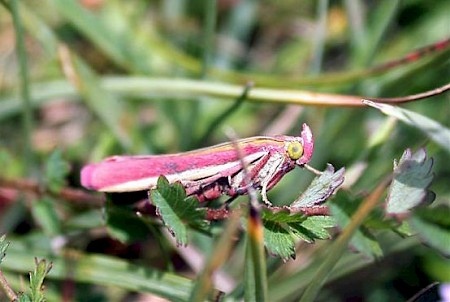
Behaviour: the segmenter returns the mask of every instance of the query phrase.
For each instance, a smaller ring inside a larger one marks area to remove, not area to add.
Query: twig
[[[369,100],[376,101],[374,102],[389,103],[400,103],[409,102],[426,98],[438,95],[450,90],[450,83],[449,83],[445,85],[431,90],[416,94],[401,97],[389,98],[366,98]]]
[[[305,216],[330,216],[329,208],[326,206],[302,207],[296,208],[281,207],[277,207],[273,206],[269,207],[262,205],[260,206],[274,213],[279,212],[286,211],[292,214],[301,214]],[[206,218],[208,220],[223,220],[229,218],[234,212],[240,210],[218,209],[212,209],[208,208]]]
[[[398,66],[416,61],[424,57],[425,55],[444,50],[450,45],[450,37],[440,41],[436,43],[422,47],[409,53],[403,57],[395,60],[378,65],[370,69],[368,73],[379,73],[393,68]]]
[[[207,129],[205,134],[201,136],[201,137],[198,141],[199,144],[208,140],[213,132],[232,114],[242,105],[247,98],[248,94],[250,90],[254,85],[254,83],[252,82],[247,82],[247,83],[244,87],[242,94],[238,97],[232,105],[213,120],[206,128]]]
[[[10,301],[16,301],[18,298],[17,294],[14,291],[10,286],[5,277],[2,271],[0,269],[0,286],[2,287]]]
[[[86,192],[82,190],[66,187],[62,188],[59,193],[55,193],[51,191],[47,188],[41,185],[37,182],[32,180],[26,179],[6,179],[0,177],[0,187],[12,188],[17,190],[35,194],[39,196],[45,195],[49,195],[54,197],[63,199],[67,201],[81,205],[87,205],[93,207],[101,207],[104,203],[104,197],[91,194]]]

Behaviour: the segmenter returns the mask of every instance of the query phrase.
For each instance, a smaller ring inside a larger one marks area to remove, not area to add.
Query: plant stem
[[[3,289],[10,300],[11,301],[16,301],[18,298],[17,294],[14,291],[10,286],[7,281],[1,270],[0,271],[0,285]]]

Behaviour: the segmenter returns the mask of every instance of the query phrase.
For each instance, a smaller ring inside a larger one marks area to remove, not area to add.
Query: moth
[[[292,170],[297,166],[304,167],[312,158],[314,147],[314,140],[310,127],[304,123],[301,131],[300,136],[258,136],[246,138],[209,147],[181,153],[158,155],[124,156],[112,156],[100,162],[86,165],[81,172],[81,183],[85,188],[105,192],[127,192],[148,190],[156,187],[158,177],[164,175],[170,183],[180,182],[184,187],[188,196],[195,196],[200,202],[212,200],[224,195],[234,198],[238,196],[247,194],[249,187],[246,183],[240,157],[236,149],[236,143],[241,151],[242,159],[246,162],[248,178],[254,188],[261,191],[261,197],[266,204],[271,205],[267,197],[267,192],[277,184],[284,175]]]

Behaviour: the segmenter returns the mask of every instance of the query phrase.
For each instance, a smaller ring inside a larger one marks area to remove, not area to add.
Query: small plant
[[[35,267],[34,271],[29,273],[30,283],[30,289],[29,293],[20,292],[16,293],[10,286],[3,273],[1,269],[1,263],[6,256],[6,251],[10,242],[6,242],[6,236],[4,235],[0,237],[0,283],[1,287],[10,301],[27,302],[42,302],[46,301],[44,293],[44,279],[50,271],[52,267],[51,263],[47,264],[46,260],[44,259],[39,260],[35,257]]]

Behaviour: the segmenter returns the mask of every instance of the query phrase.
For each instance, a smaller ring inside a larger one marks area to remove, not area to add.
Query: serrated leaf
[[[48,264],[45,259],[39,260],[35,259],[36,266],[34,271],[30,273],[31,300],[34,302],[41,302],[45,301],[43,283],[45,278],[50,271],[52,267],[52,263]]]
[[[280,210],[274,211],[270,208],[263,208],[262,215],[262,219],[265,221],[273,221],[279,223],[293,223],[305,221],[306,217],[300,214],[292,214],[288,208]]]
[[[306,229],[314,236],[313,239],[329,239],[330,235],[326,228],[329,228],[334,227],[336,223],[335,222],[334,218],[330,216],[312,216],[307,218],[304,222],[302,222],[301,226]]]
[[[445,150],[450,153],[450,130],[437,122],[427,117],[406,109],[391,105],[372,102],[373,101],[363,100],[364,103],[377,109],[387,115],[392,116],[400,120],[405,123],[415,127],[424,132],[431,139],[438,144]]]
[[[9,242],[6,242],[6,236],[4,235],[3,234],[0,238],[0,265],[6,255],[6,251],[9,245]]]
[[[295,231],[295,233],[300,239],[312,244],[317,238],[322,240],[331,238],[327,228],[335,227],[335,223],[333,218],[329,216],[312,216],[308,218],[300,224],[292,224],[290,225]]]
[[[157,209],[163,221],[170,231],[176,238],[177,244],[185,246],[188,242],[187,233],[187,227],[189,226],[199,228],[204,228],[206,225],[206,210],[198,207],[199,203],[195,197],[187,197],[183,186],[179,183],[171,184],[170,186],[168,181],[164,176],[160,176],[158,179],[156,188],[150,191],[151,202],[153,202]]]
[[[264,241],[267,249],[270,254],[279,256],[283,259],[287,259],[292,258],[295,254],[295,246],[294,235],[292,231],[288,231],[290,229],[282,224],[271,221],[264,221]]]
[[[314,242],[317,239],[327,239],[330,237],[326,228],[332,227],[335,225],[333,217],[323,216],[315,216],[307,217],[297,213],[291,214],[288,209],[281,211],[271,212],[270,208],[263,211],[264,238],[266,247],[270,253],[285,259],[291,258],[295,256],[295,242],[300,239],[310,243]]]
[[[446,256],[450,256],[450,207],[442,205],[434,208],[424,208],[416,211],[412,217],[408,220],[411,226],[417,233],[424,243],[438,250]]]
[[[57,149],[51,153],[47,160],[45,164],[45,179],[46,185],[49,190],[54,193],[58,193],[65,184],[65,179],[69,172],[69,164],[64,160],[62,156],[62,151],[59,149]]]
[[[381,248],[379,244],[374,237],[366,227],[361,226],[354,234],[351,240],[350,239],[350,244],[358,251],[371,258],[375,257],[378,258],[383,255]],[[340,199],[339,202],[334,202],[330,205],[330,209],[333,217],[335,218],[336,222],[342,230],[349,223],[353,214],[356,210],[358,206],[357,204],[347,201],[343,199]]]
[[[302,195],[296,200],[292,203],[291,208],[310,207],[325,202],[336,190],[344,181],[344,176],[345,168],[341,168],[336,173],[334,168],[331,164],[327,164],[326,170],[322,172],[320,176],[315,178],[310,185]]]
[[[413,208],[429,200],[429,195],[428,186],[431,184],[433,177],[431,170],[433,163],[431,158],[427,159],[425,149],[419,149],[416,153],[412,154],[408,148],[403,154],[398,164],[394,163],[394,170],[393,179],[386,201],[386,214],[399,215],[408,213]]]

